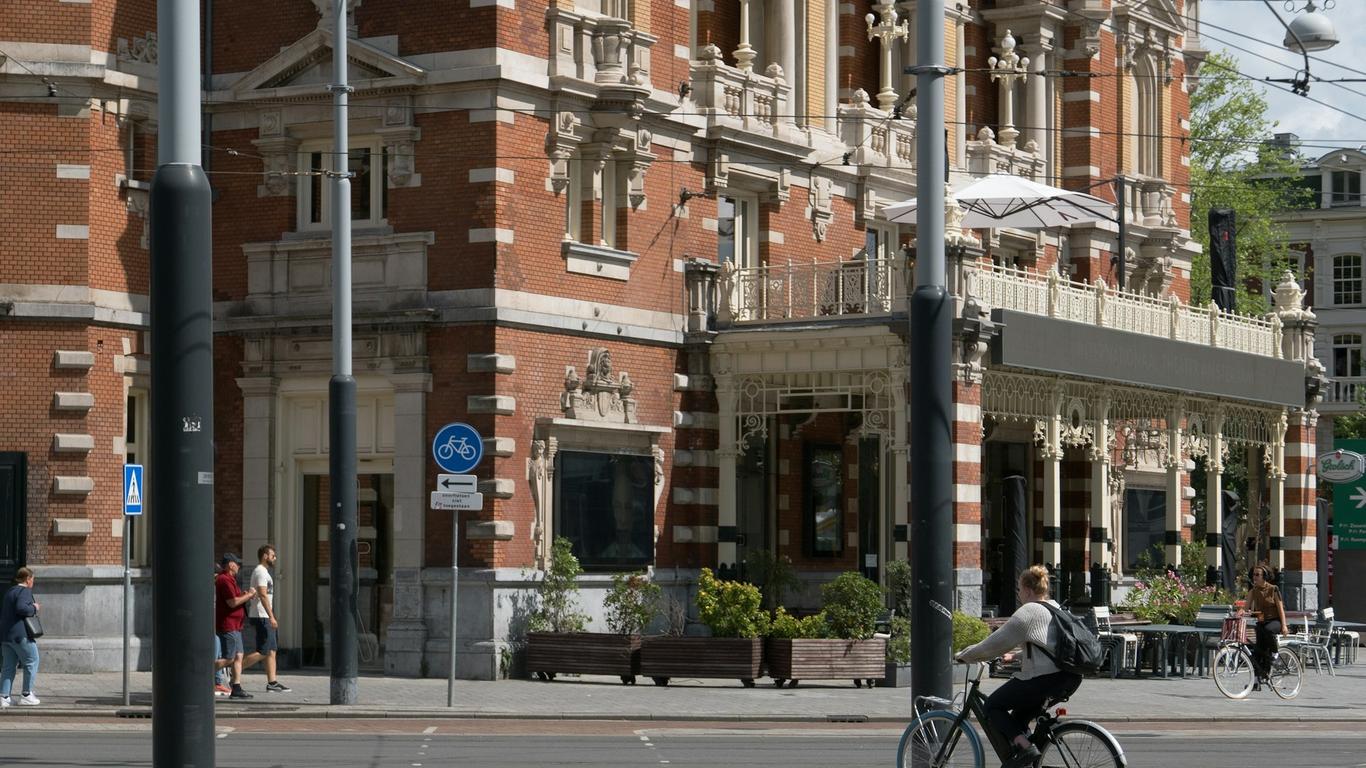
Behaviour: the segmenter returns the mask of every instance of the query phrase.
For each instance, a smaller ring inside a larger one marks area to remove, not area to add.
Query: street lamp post
[[[1326,16],[1315,13],[1317,6],[1315,0],[1306,0],[1305,13],[1287,24],[1275,10],[1269,0],[1262,1],[1287,31],[1283,43],[1284,47],[1292,51],[1299,51],[1303,56],[1305,68],[1290,79],[1278,78],[1267,78],[1273,82],[1287,82],[1291,84],[1292,92],[1306,97],[1310,87],[1310,67],[1309,52],[1327,50],[1337,45],[1339,39],[1332,23]],[[1335,0],[1322,0],[1326,9],[1330,9],[1335,5]]]
[[[912,696],[952,696],[952,563],[953,541],[952,500],[952,441],[951,342],[954,303],[946,288],[945,224],[946,134],[937,127],[945,124],[943,78],[954,70],[945,65],[944,0],[917,0],[917,64],[906,71],[917,76],[917,110],[921,127],[917,137],[916,287],[910,298],[908,345],[910,442],[912,606]]]

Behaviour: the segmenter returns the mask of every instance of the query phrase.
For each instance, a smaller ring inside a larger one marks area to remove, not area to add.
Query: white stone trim
[[[718,527],[711,525],[695,525],[691,526],[675,525],[673,529],[673,541],[677,544],[715,544],[718,539]]]
[[[1067,177],[1099,177],[1101,173],[1099,166],[1091,166],[1067,166],[1063,168],[1062,176]]]
[[[967,483],[955,483],[953,498],[955,502],[964,503],[977,503],[981,501],[981,487],[979,484]]]
[[[60,453],[88,453],[94,449],[94,438],[91,434],[68,433],[55,433],[53,437],[52,451]]]
[[[470,8],[475,8],[495,6],[512,10],[515,10],[515,0],[469,0]]]
[[[56,179],[86,180],[90,179],[91,169],[90,165],[68,164],[56,164]]]
[[[513,479],[507,478],[494,478],[492,479],[479,481],[477,486],[479,493],[501,499],[511,498],[515,495],[516,483]]]
[[[491,182],[509,184],[515,183],[515,173],[512,169],[499,168],[496,167],[492,168],[483,168],[471,169],[468,174],[469,183],[487,183]]]
[[[978,523],[961,523],[954,525],[955,535],[955,543],[976,543],[981,541],[981,525]]]
[[[53,476],[53,494],[86,495],[93,491],[94,483],[92,478],[87,476]]]
[[[54,392],[53,397],[53,410],[76,410],[87,411],[95,406],[94,394],[83,392]]]
[[[674,47],[674,57],[690,61],[691,55],[687,46],[675,44]],[[684,0],[685,4],[686,0]]]
[[[509,437],[492,437],[483,439],[484,450],[486,454],[498,457],[505,457],[514,455],[516,448],[516,439]]]
[[[60,224],[55,226],[55,235],[56,239],[78,240],[89,240],[89,225],[64,224]]]
[[[980,464],[982,456],[980,444],[976,444],[954,443],[954,460],[956,463],[969,464]]]
[[[93,533],[93,524],[91,520],[83,518],[54,518],[52,522],[51,535],[55,537],[87,537]],[[73,0],[61,0],[66,3]]]
[[[493,353],[491,354],[467,354],[467,371],[473,373],[483,373],[492,372],[506,374],[516,372],[516,357],[511,355]]]
[[[470,228],[468,238],[470,243],[498,242],[499,243],[510,244],[514,243],[514,232],[512,229],[500,228]]]
[[[762,242],[768,242],[781,245],[785,243],[785,237],[783,231],[773,230],[767,230],[759,232],[759,240]]]
[[[516,412],[516,402],[514,397],[502,395],[469,395],[467,399],[467,412],[474,414],[487,414],[510,415]]]
[[[1065,103],[1083,101],[1101,102],[1101,96],[1099,92],[1094,90],[1087,90],[1083,91],[1075,91],[1062,94],[1062,101]]]
[[[59,369],[81,369],[88,370],[94,366],[94,353],[86,351],[75,351],[57,350],[54,354],[53,367]]]

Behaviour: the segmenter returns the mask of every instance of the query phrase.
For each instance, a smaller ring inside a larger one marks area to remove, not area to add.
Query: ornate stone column
[[[739,14],[740,18],[739,41],[736,49],[733,54],[737,64],[737,68],[744,72],[752,71],[753,63],[756,53],[750,42],[751,37],[750,22],[750,0],[739,0],[740,6]]]
[[[1207,565],[1218,571],[1222,566],[1222,525],[1224,512],[1222,496],[1223,486],[1224,416],[1220,411],[1213,414],[1208,436],[1209,442],[1206,467],[1207,486],[1206,491],[1206,555]]]
[[[1035,55],[1029,58],[1028,72],[1032,75],[1027,79],[1026,116],[1026,148],[1031,141],[1041,156],[1047,157],[1046,146],[1057,146],[1056,140],[1050,133],[1052,104],[1048,96],[1048,82],[1046,78],[1047,61],[1051,46],[1040,37],[1033,47]],[[1046,178],[1051,168],[1046,166],[1044,174]]]
[[[782,70],[781,76],[791,83],[799,77],[796,62],[796,28],[797,22],[795,4],[795,0],[766,0],[765,24],[767,56],[772,64],[777,64]]]
[[[1110,444],[1110,425],[1108,417],[1110,402],[1108,394],[1101,394],[1096,404],[1096,415],[1093,423],[1094,436],[1088,450],[1088,456],[1091,466],[1090,493],[1091,506],[1089,539],[1091,563],[1100,565],[1109,570],[1111,561],[1108,545],[1108,532],[1111,509],[1110,474],[1112,466]]]
[[[877,14],[870,13],[865,16],[868,40],[878,39],[880,46],[880,88],[877,95],[880,110],[891,112],[899,97],[893,85],[893,73],[892,66],[894,47],[898,39],[906,39],[910,33],[908,21],[900,20],[891,0],[881,0],[873,7]]]
[[[424,674],[423,653],[427,635],[423,606],[421,575],[423,563],[424,526],[427,506],[426,487],[428,446],[426,403],[433,384],[430,373],[399,374],[391,377],[394,393],[394,462],[393,559],[393,600],[392,617],[388,626],[384,661],[386,674],[415,677]]]
[[[1268,476],[1269,481],[1270,519],[1270,546],[1269,553],[1270,565],[1277,570],[1283,569],[1286,563],[1285,552],[1286,541],[1285,498],[1286,473],[1285,466],[1285,437],[1287,429],[1287,414],[1283,409],[1274,430],[1274,441],[1269,456]]]
[[[1056,569],[1061,569],[1062,542],[1061,537],[1061,484],[1060,469],[1063,452],[1061,441],[1061,412],[1063,401],[1063,392],[1061,384],[1055,384],[1050,398],[1051,407],[1049,416],[1042,426],[1043,440],[1040,450],[1044,473],[1043,480],[1042,560]]]
[[[990,69],[990,80],[999,83],[999,94],[998,109],[999,125],[998,138],[1001,145],[1014,148],[1020,132],[1014,127],[1014,86],[1017,81],[1027,81],[1029,61],[1028,57],[1020,57],[1016,52],[1016,41],[1008,28],[999,45],[1001,54],[999,58],[995,56],[989,57],[987,62]]]
[[[242,483],[242,534],[243,552],[251,554],[262,544],[269,542],[280,546],[276,528],[274,494],[276,483],[274,467],[275,427],[277,419],[277,400],[279,379],[271,376],[249,376],[236,380],[243,397]]]
[[[1164,551],[1166,563],[1175,566],[1181,563],[1181,544],[1183,485],[1181,480],[1184,467],[1181,423],[1183,415],[1183,406],[1178,402],[1169,413],[1166,433],[1167,441],[1167,449],[1164,464],[1166,471],[1166,513]]]
[[[718,530],[735,530],[737,523],[737,461],[738,457],[736,399],[737,395],[732,376],[716,376],[716,395],[718,403]],[[733,535],[723,542],[718,534],[717,553],[717,566],[736,564],[737,546]]]

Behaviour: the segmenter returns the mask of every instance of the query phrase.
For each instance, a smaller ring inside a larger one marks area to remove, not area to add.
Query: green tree
[[[1203,249],[1194,259],[1191,280],[1191,303],[1204,306],[1211,300],[1208,217],[1211,208],[1230,208],[1235,211],[1238,291],[1236,305],[1238,312],[1260,314],[1269,308],[1260,287],[1271,286],[1283,271],[1291,266],[1285,230],[1268,216],[1269,212],[1305,207],[1312,198],[1299,182],[1298,158],[1266,145],[1277,123],[1266,118],[1267,100],[1254,82],[1238,73],[1238,63],[1227,51],[1211,54],[1200,68],[1199,85],[1190,98],[1191,224],[1192,235]]]

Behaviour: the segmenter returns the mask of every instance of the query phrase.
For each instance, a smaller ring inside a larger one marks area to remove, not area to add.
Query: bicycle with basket
[[[1297,655],[1291,649],[1282,649],[1274,655],[1269,672],[1265,680],[1258,680],[1253,660],[1254,643],[1248,640],[1246,619],[1241,613],[1223,618],[1220,643],[1212,667],[1212,675],[1219,691],[1229,698],[1234,700],[1246,698],[1258,682],[1266,682],[1277,696],[1283,699],[1294,699],[1301,690],[1303,670]]]

